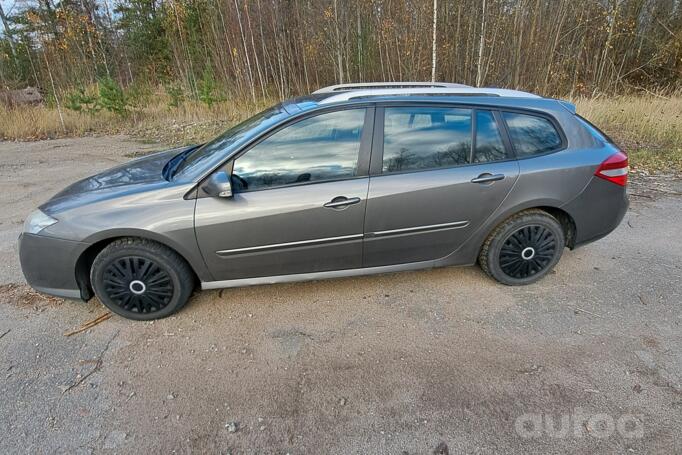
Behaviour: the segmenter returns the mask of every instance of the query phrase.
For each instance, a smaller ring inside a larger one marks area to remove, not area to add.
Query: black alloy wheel
[[[166,307],[172,298],[174,289],[170,275],[157,264],[147,258],[136,256],[128,256],[111,262],[104,272],[104,290],[112,301],[124,310],[142,313],[151,313],[159,311]]]
[[[113,312],[130,319],[141,320],[148,320],[166,317],[182,308],[187,302],[195,286],[195,275],[185,260],[176,252],[161,244],[150,240],[135,238],[122,238],[107,245],[95,258],[91,268],[90,279],[92,287],[100,301]]]
[[[540,279],[550,272],[558,262],[562,255],[565,244],[566,234],[563,226],[549,213],[539,209],[530,209],[518,213],[510,217],[495,228],[484,242],[479,254],[479,263],[484,272],[501,283],[508,285],[523,285],[532,283]]]
[[[552,231],[540,225],[530,225],[522,228],[510,235],[504,243],[500,251],[499,260],[501,270],[510,277],[517,279],[525,279],[545,269],[552,261],[556,253],[556,239]]]

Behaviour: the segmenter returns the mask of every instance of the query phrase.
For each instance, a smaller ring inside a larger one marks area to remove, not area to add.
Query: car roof
[[[541,98],[540,96],[527,92],[515,90],[496,88],[453,87],[447,87],[389,88],[382,87],[380,88],[375,88],[355,90],[346,90],[328,97],[321,101],[322,104],[328,104],[352,100],[352,99],[388,96],[470,96],[488,97],[521,98]]]
[[[534,97],[507,97],[487,95],[453,95],[431,94],[381,95],[359,96],[346,100],[329,102],[330,93],[310,95],[292,99],[282,103],[283,108],[291,115],[307,111],[337,106],[364,105],[371,103],[391,104],[397,103],[444,104],[454,104],[488,106],[492,108],[504,108],[533,109],[550,113],[560,111],[566,111],[575,114],[576,110],[574,104],[564,101],[550,98]]]
[[[470,86],[458,83],[440,82],[417,82],[410,81],[406,82],[370,82],[356,83],[340,84],[321,88],[312,93],[314,94],[325,93],[336,93],[348,91],[379,89],[396,89],[419,88],[470,88]]]
[[[369,102],[374,103],[410,102],[429,103],[452,103],[517,108],[534,108],[545,111],[568,110],[571,114],[576,112],[575,105],[569,102],[547,98],[528,92],[499,88],[480,88],[467,86],[462,84],[439,82],[373,82],[369,83],[335,85],[319,89],[311,94],[286,101],[282,104],[285,110],[291,114],[329,106],[350,105]]]

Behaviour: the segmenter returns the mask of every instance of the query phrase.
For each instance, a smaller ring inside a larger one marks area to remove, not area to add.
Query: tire
[[[195,283],[194,274],[185,260],[174,251],[158,243],[149,240],[136,238],[123,238],[110,243],[98,254],[93,262],[90,273],[91,284],[96,295],[103,304],[113,312],[126,318],[136,320],[148,320],[164,318],[180,310],[187,302],[192,293]]]
[[[530,284],[539,280],[549,273],[561,258],[565,244],[565,236],[562,226],[553,216],[539,209],[531,209],[519,213],[509,218],[494,229],[484,243],[479,254],[479,264],[486,274],[503,284],[513,286]]]

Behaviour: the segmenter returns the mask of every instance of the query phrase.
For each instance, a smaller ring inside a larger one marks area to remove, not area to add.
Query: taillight
[[[628,158],[624,152],[620,151],[610,156],[604,161],[600,165],[595,172],[595,176],[599,177],[621,186],[626,186],[629,171]]]

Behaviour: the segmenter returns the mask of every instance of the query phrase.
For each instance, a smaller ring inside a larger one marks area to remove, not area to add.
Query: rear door
[[[241,154],[231,164],[234,196],[230,199],[206,197],[197,199],[195,218],[196,235],[202,254],[215,280],[225,280],[307,273],[361,267],[363,227],[368,186],[368,169],[374,113],[373,108],[353,108],[317,114],[283,127]]]
[[[519,174],[519,168],[506,137],[502,133],[500,116],[496,111],[462,106],[432,105],[387,106],[377,108],[375,132],[370,169],[370,181],[364,232],[365,236],[363,266],[369,267],[439,259],[457,250],[466,240],[502,202],[512,189]]]

